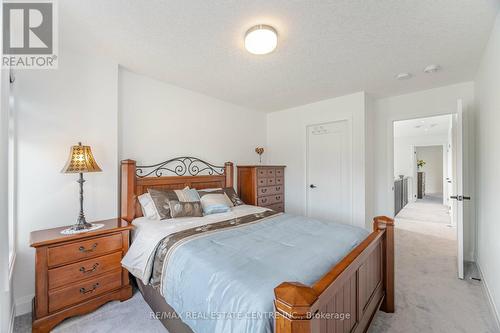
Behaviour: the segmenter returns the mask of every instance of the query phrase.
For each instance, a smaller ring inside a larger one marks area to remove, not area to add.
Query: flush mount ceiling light
[[[262,55],[270,53],[276,49],[278,40],[277,31],[272,27],[268,25],[258,25],[251,28],[246,32],[245,37],[245,47],[249,53],[258,55]]]
[[[424,73],[430,74],[435,73],[441,70],[441,66],[435,64],[429,65],[423,69]]]
[[[401,80],[406,80],[411,78],[412,76],[412,74],[410,73],[400,73],[396,75],[396,79]]]

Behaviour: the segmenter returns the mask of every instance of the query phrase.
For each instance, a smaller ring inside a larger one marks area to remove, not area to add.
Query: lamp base
[[[82,230],[78,224],[70,227],[61,231],[61,234],[65,235],[69,235],[83,233],[96,230],[101,228],[104,227],[104,224],[94,224],[86,223],[91,226],[88,228],[83,228]]]

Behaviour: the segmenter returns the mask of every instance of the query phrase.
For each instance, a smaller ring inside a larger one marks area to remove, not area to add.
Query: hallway
[[[450,222],[446,207],[432,200],[421,200],[408,204],[396,217],[396,313],[388,314],[378,311],[369,333],[438,332],[462,332],[467,333],[498,332],[481,282],[470,280],[461,280],[457,279],[455,229],[446,225]]]

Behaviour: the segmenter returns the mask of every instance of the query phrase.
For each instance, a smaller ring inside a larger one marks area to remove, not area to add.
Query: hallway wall
[[[419,170],[425,173],[425,192],[428,194],[432,194],[443,193],[443,146],[423,146],[419,147],[416,147],[417,156],[417,160],[423,160],[427,163]]]

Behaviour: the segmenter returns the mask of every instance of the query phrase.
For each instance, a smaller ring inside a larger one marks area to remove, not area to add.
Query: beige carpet
[[[396,220],[396,312],[392,314],[378,312],[368,333],[400,333],[460,332],[469,333],[498,332],[481,283],[470,279],[460,280],[457,277],[455,229],[448,226],[449,218],[446,207],[432,200],[411,203],[401,211]]]
[[[396,314],[377,313],[369,333],[406,333],[457,332],[472,333],[497,332],[480,282],[457,280],[456,267],[455,229],[446,226],[449,222],[446,208],[434,201],[420,201],[406,207],[400,214],[397,220],[396,239]],[[158,321],[151,318],[151,311],[140,294],[136,293],[133,298],[125,302],[112,302],[87,315],[68,319],[56,328],[54,332],[64,333],[147,332],[153,333],[166,331]],[[31,323],[30,314],[16,318],[14,333],[31,333]]]

